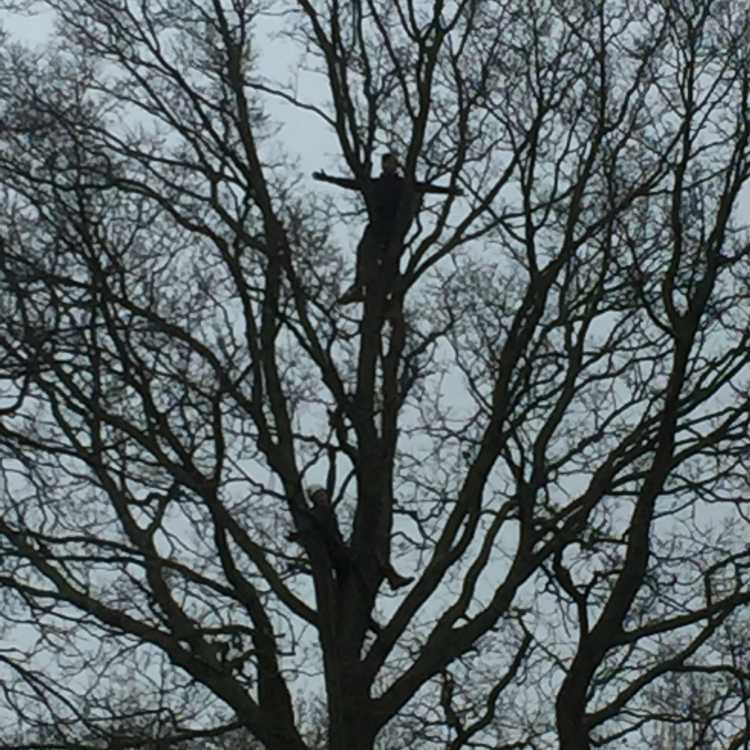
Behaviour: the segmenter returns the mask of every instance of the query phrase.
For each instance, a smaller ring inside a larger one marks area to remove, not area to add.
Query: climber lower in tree
[[[321,486],[315,485],[308,489],[307,494],[312,506],[305,509],[298,524],[298,530],[288,536],[289,541],[301,542],[303,535],[310,534],[314,535],[323,542],[337,579],[340,582],[354,570],[354,559],[350,548],[343,539],[327,490]],[[383,576],[394,590],[409,584],[414,579],[399,574],[385,556],[378,555],[377,561]]]
[[[349,189],[361,191],[366,197],[370,219],[358,244],[355,281],[339,300],[341,305],[365,300],[365,284],[370,281],[370,269],[378,269],[393,274],[397,273],[400,252],[393,258],[388,257],[392,242],[397,236],[399,211],[406,192],[406,180],[399,173],[398,159],[391,153],[385,153],[381,160],[381,176],[363,182],[357,179],[329,176],[324,171],[313,172],[313,178]],[[463,194],[459,188],[440,187],[424,183],[414,183],[413,188],[414,194],[435,193],[458,196]]]

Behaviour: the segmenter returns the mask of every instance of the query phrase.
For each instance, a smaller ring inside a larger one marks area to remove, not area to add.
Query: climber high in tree
[[[327,182],[349,189],[361,191],[365,195],[368,205],[369,221],[357,246],[356,268],[354,284],[338,299],[340,304],[348,304],[365,300],[365,285],[373,278],[373,272],[380,271],[394,277],[397,273],[400,248],[391,252],[392,240],[397,237],[398,216],[405,194],[406,179],[399,173],[399,162],[393,153],[385,153],[381,158],[381,176],[364,182],[353,178],[328,176],[324,171],[314,172],[312,176],[317,180]],[[458,196],[463,194],[459,188],[442,187],[418,182],[413,184],[413,194],[435,193]],[[416,213],[416,203],[409,212]]]

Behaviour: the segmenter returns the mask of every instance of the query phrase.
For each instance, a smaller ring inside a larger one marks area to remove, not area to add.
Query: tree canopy
[[[0,38],[0,613],[0,745],[7,747],[259,747],[275,750],[525,749],[666,746],[740,750],[750,743],[749,613],[750,249],[747,218],[750,147],[748,3],[737,0],[452,0],[53,0],[3,3],[0,8],[18,13],[46,12],[54,25],[44,44],[22,44],[6,29]],[[374,270],[361,305],[336,304],[354,272],[354,248],[373,208],[370,188],[383,152],[399,156],[405,188],[390,248],[400,263]],[[326,541],[308,487],[323,485],[340,528],[342,563]],[[354,179],[360,195],[312,182],[312,168]],[[393,591],[384,583],[388,564],[413,581]],[[442,185],[445,195],[415,195],[417,183]],[[281,114],[307,137],[288,141]]]

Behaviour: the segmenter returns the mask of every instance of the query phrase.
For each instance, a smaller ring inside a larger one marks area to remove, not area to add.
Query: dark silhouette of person
[[[287,538],[298,543],[304,534],[314,534],[323,542],[338,582],[342,580],[351,573],[354,567],[354,559],[350,548],[343,539],[327,490],[319,485],[312,485],[307,492],[312,506],[306,509],[298,526],[298,531],[289,534]],[[390,588],[395,590],[409,584],[414,579],[399,574],[382,552],[377,552],[377,561],[384,578],[388,581]]]
[[[388,263],[388,253],[390,245],[396,234],[398,216],[405,193],[406,181],[399,173],[399,162],[393,153],[385,153],[381,159],[382,174],[374,179],[368,179],[365,185],[357,179],[331,176],[322,171],[314,172],[312,176],[317,180],[331,183],[344,188],[361,191],[370,199],[368,203],[370,219],[358,244],[355,279],[354,284],[337,300],[341,304],[348,304],[365,300],[365,285],[369,280],[368,269],[374,267],[383,269],[392,268],[391,274],[397,273],[397,264]],[[461,190],[417,182],[413,187],[415,194],[434,193],[459,196],[463,194]]]

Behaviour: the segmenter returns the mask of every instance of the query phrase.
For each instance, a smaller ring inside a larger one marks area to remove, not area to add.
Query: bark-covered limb
[[[613,646],[625,645],[652,636],[681,629],[705,620],[711,623],[717,620],[722,620],[727,613],[738,607],[742,607],[750,603],[750,592],[737,591],[719,601],[711,603],[704,607],[684,614],[658,621],[630,630],[624,630],[618,638],[613,642]]]
[[[541,316],[541,309],[528,298],[526,304],[516,316],[514,322],[520,329],[518,333],[509,335],[509,343],[504,350],[494,391],[495,411],[484,434],[482,447],[467,476],[463,491],[449,521],[445,524],[442,538],[437,544],[431,562],[383,634],[383,640],[376,643],[367,660],[374,665],[387,653],[389,646],[411,616],[431,592],[455,560],[462,554],[472,539],[478,521],[482,489],[485,479],[497,456],[498,444],[498,424],[502,423],[504,412],[508,407],[508,401],[502,398],[507,389],[507,380]],[[455,607],[448,610],[445,615],[445,623],[454,622],[464,609],[470,599],[473,588],[471,581],[478,576],[483,564],[479,564],[467,581],[463,596]],[[531,529],[527,522],[522,528],[526,538],[521,540],[519,557],[527,557],[530,551]],[[463,534],[454,546],[454,536],[466,520]],[[546,289],[552,282],[553,274],[546,274]],[[484,555],[489,554],[490,547],[485,545]],[[527,316],[528,306],[536,311]],[[432,666],[429,671],[437,670],[438,666]]]
[[[620,445],[597,471],[588,488],[576,504],[577,510],[566,521],[564,525],[550,542],[532,551],[534,537],[530,536],[526,545],[519,544],[513,564],[503,584],[498,588],[486,607],[464,625],[444,633],[442,638],[436,639],[434,651],[426,649],[414,665],[414,669],[427,669],[430,673],[433,667],[429,658],[442,657],[446,652],[458,655],[468,649],[479,633],[494,625],[502,614],[507,612],[517,590],[533,571],[547,559],[572,541],[584,526],[587,517],[611,484],[627,454],[624,446]],[[403,685],[409,684],[405,674]]]
[[[750,728],[748,728],[739,732],[731,738],[730,743],[727,747],[727,750],[741,750],[747,746],[748,742],[750,742]]]
[[[497,711],[497,701],[513,680],[522,666],[534,639],[530,632],[525,631],[523,640],[519,646],[508,669],[492,687],[487,695],[485,712],[476,721],[467,726],[454,723],[453,727],[456,732],[456,736],[448,746],[448,750],[460,750],[468,745],[472,738],[492,723]],[[507,744],[498,746],[498,750],[510,750],[521,745],[517,743]],[[450,695],[446,695],[444,705],[449,704]]]
[[[654,452],[654,458],[640,493],[632,516],[626,553],[622,570],[600,615],[589,634],[580,641],[578,651],[565,678],[558,697],[558,727],[563,747],[567,749],[588,742],[584,718],[587,689],[594,672],[603,659],[606,652],[620,637],[624,619],[638,591],[650,557],[649,537],[656,498],[661,493],[673,459],[676,426],[681,392],[688,363],[688,357],[696,332],[700,310],[696,311],[679,326],[677,339]]]
[[[723,623],[732,611],[728,610],[718,611],[716,616],[709,620],[706,625],[688,644],[675,654],[660,662],[654,667],[645,671],[642,675],[631,682],[626,689],[620,692],[617,697],[608,703],[605,707],[587,715],[584,720],[584,725],[590,730],[619,714],[629,701],[642,691],[649,684],[658,678],[666,674],[693,670],[692,666],[685,663],[689,658],[695,655]],[[706,667],[706,671],[719,671],[728,673],[732,671],[721,666]],[[698,665],[694,669],[702,672],[702,667]],[[750,597],[744,597],[746,603]]]
[[[37,551],[21,540],[16,533],[0,520],[0,533],[16,540],[16,544],[43,577],[50,582],[52,588],[44,589],[21,583],[7,576],[0,577],[1,584],[33,600],[68,604],[97,620],[115,632],[132,636],[143,642],[150,643],[162,649],[174,663],[219,694],[240,713],[247,717],[249,723],[265,736],[275,740],[275,729],[269,732],[266,727],[269,718],[260,711],[259,707],[234,680],[230,680],[220,667],[208,654],[197,654],[183,648],[175,635],[153,627],[123,612],[110,607],[76,588],[49,562],[40,557]]]
[[[281,733],[290,737],[297,735],[290,692],[281,672],[279,662],[279,649],[270,618],[256,590],[245,578],[237,568],[228,545],[226,535],[215,518],[215,529],[214,536],[222,567],[229,581],[241,594],[250,615],[255,625],[253,640],[257,657],[258,689],[259,709],[279,722]],[[215,498],[211,504],[214,509],[217,504]]]
[[[346,161],[354,174],[364,174],[364,164],[360,161],[361,147],[357,133],[357,114],[349,90],[349,76],[336,19],[331,19],[330,33],[324,26],[324,20],[309,0],[297,0],[297,3],[310,22],[317,46],[324,56],[332,98],[334,103],[336,130],[339,142],[342,147]]]
[[[173,464],[175,479],[201,493],[205,487],[206,479],[192,466],[190,458],[184,450],[178,437],[174,435],[163,413],[156,408],[151,397],[148,383],[139,379],[142,368],[133,363],[125,369],[125,376],[142,396],[147,413],[151,414],[158,427],[158,436],[169,440],[172,447],[182,458],[181,465]],[[314,619],[314,614],[286,588],[258,545],[251,542],[247,534],[222,510],[225,524],[231,524],[246,551],[264,574],[276,592],[297,613],[309,620]],[[130,433],[131,437],[137,437],[148,451],[156,451],[156,457],[164,467],[171,463],[164,452],[159,448],[154,436],[136,430],[125,420],[97,403],[89,403],[91,410],[98,420]],[[142,314],[160,325],[169,329],[173,335],[182,339],[202,356],[209,360],[219,376],[223,376],[223,369],[211,350],[178,327],[170,325],[160,318],[130,304],[127,299],[107,295],[110,300],[114,298],[120,305]],[[120,494],[110,480],[101,460],[105,454],[98,450],[88,451],[71,436],[77,444],[76,455],[89,455],[92,465],[111,498],[119,498]],[[129,525],[129,534],[136,535],[140,533],[125,510],[126,506],[121,502],[116,504],[121,514],[121,519]],[[116,326],[103,308],[114,341],[120,343],[120,338]],[[129,352],[120,344],[120,353],[126,363],[129,358]],[[217,440],[221,433],[221,423],[215,423]],[[85,402],[90,401],[76,388],[75,393]],[[234,395],[244,400],[238,389],[230,388]],[[217,454],[217,462],[214,474],[220,470],[220,454]],[[69,384],[74,387],[72,381],[68,379]]]
[[[257,660],[259,710],[286,727],[279,730],[282,734],[292,736],[294,724],[290,697],[280,673],[276,640],[271,623],[256,589],[237,569],[227,543],[224,529],[215,510],[218,500],[213,491],[204,488],[204,496],[209,507],[213,509],[214,535],[220,562],[228,581],[247,610],[254,624],[253,638]],[[179,640],[187,642],[200,659],[213,664],[216,660],[215,650],[205,637],[204,632],[192,619],[174,597],[164,574],[164,568],[154,543],[154,532],[143,531],[136,523],[122,497],[118,495],[103,467],[93,459],[93,467],[111,497],[127,535],[147,557],[145,576],[156,604],[165,615],[169,630]],[[277,586],[284,588],[276,575]],[[289,593],[286,600],[295,599]]]
[[[553,568],[558,581],[565,591],[571,598],[576,607],[579,624],[579,638],[585,638],[589,632],[588,604],[586,594],[580,591],[575,585],[569,571],[564,565],[562,560],[564,549],[563,547],[555,553],[553,560]]]

